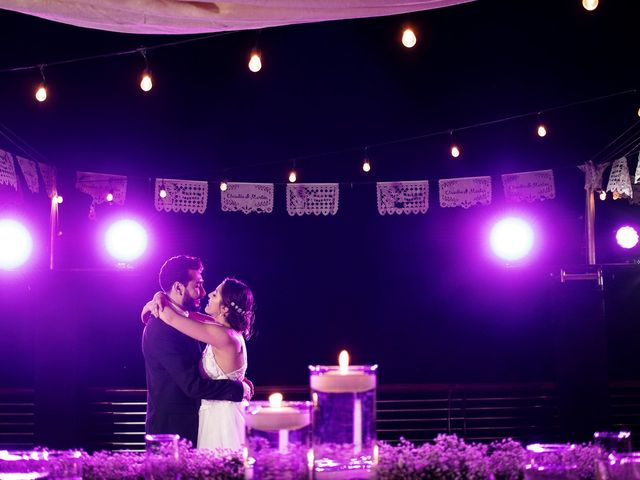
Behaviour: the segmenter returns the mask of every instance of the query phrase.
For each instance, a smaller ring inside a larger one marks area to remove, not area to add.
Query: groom
[[[199,369],[201,353],[199,343],[150,314],[145,320],[145,325],[142,341],[142,349],[145,361],[147,392],[147,406],[145,430],[147,434],[176,434],[191,441],[194,447],[197,443],[198,425],[198,412],[201,399],[217,400],[242,401],[244,395],[249,398],[252,394],[250,385],[243,382],[228,380],[213,380],[202,378]],[[167,260],[161,268],[159,278],[161,288],[176,306],[187,311],[196,311],[206,293],[203,286],[202,270],[203,266],[199,258],[181,255]]]

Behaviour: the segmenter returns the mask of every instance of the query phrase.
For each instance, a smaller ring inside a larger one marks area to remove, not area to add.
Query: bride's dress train
[[[205,448],[210,449],[223,448],[237,450],[241,449],[245,439],[245,423],[243,413],[246,404],[237,402],[213,400],[202,400],[199,412],[199,426],[197,444],[197,448]],[[217,362],[212,347],[208,344],[203,353],[202,362],[203,371],[212,379],[227,379],[243,381],[247,366],[247,356],[245,342],[242,338],[243,365],[238,369],[225,374]]]

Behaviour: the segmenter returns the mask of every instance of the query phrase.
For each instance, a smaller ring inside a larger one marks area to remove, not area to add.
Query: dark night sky
[[[185,251],[204,257],[211,289],[226,275],[234,274],[250,282],[257,296],[260,335],[250,345],[250,374],[260,383],[305,383],[307,363],[332,362],[342,346],[353,348],[356,362],[379,362],[381,378],[391,382],[538,380],[550,377],[548,329],[554,319],[547,300],[554,287],[548,276],[562,265],[583,263],[583,177],[575,166],[591,158],[637,119],[640,95],[635,93],[542,114],[550,134],[543,141],[535,136],[536,116],[454,133],[464,152],[458,160],[448,157],[448,135],[377,146],[391,141],[444,131],[636,88],[640,71],[636,58],[638,12],[633,1],[602,0],[596,12],[586,12],[577,0],[479,1],[471,4],[407,15],[266,29],[258,36],[264,67],[257,76],[246,69],[247,56],[256,41],[256,32],[235,32],[198,42],[148,51],[155,86],[148,95],[138,89],[137,78],[144,65],[141,55],[129,55],[45,68],[51,96],[43,105],[34,101],[32,90],[39,80],[38,71],[0,72],[0,123],[27,143],[32,158],[58,166],[65,202],[62,207],[59,274],[89,299],[78,314],[89,325],[83,335],[108,339],[94,347],[97,381],[140,383],[139,325],[134,324],[139,307],[154,291],[155,274],[164,257]],[[102,268],[89,239],[115,211],[99,207],[97,222],[87,221],[88,196],[72,191],[75,169],[129,175],[128,206],[154,224],[152,256],[122,281],[115,274],[67,271]],[[0,70],[156,45],[184,37],[129,35],[87,30],[0,11]],[[481,236],[486,222],[504,209],[499,174],[547,168],[555,169],[557,199],[519,207],[544,227],[541,250],[534,264],[509,272],[485,259]],[[149,177],[277,182],[273,215],[222,214],[214,182],[206,215],[158,214],[153,209]],[[283,182],[295,157],[301,182],[342,182],[339,214],[330,218],[291,218],[285,213]],[[375,209],[375,181],[430,179],[430,211],[424,216],[380,217]],[[441,209],[437,204],[437,179],[480,175],[494,176],[494,205],[469,209]],[[599,207],[601,261],[621,261],[607,250],[613,220],[639,211],[611,201]],[[412,51],[400,46],[399,34],[406,23],[418,29],[419,43]],[[618,350],[638,336],[622,322],[610,338]],[[43,233],[47,227],[47,202],[25,196],[24,203],[42,220]],[[54,272],[36,280],[42,296],[53,295]],[[360,169],[364,146],[368,146],[374,169],[366,178]],[[621,377],[634,375],[625,358],[611,359]],[[97,307],[115,296],[120,302],[107,313]],[[22,154],[7,138],[0,138],[0,148]],[[624,293],[634,297],[638,285]]]

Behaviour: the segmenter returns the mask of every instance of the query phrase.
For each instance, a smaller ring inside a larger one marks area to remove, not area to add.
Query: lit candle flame
[[[348,352],[346,350],[342,350],[339,355],[339,359],[338,360],[340,371],[347,371],[348,369],[350,359],[349,356]]]
[[[280,393],[273,393],[268,397],[270,407],[275,408],[280,408],[282,405],[283,399],[283,395]]]

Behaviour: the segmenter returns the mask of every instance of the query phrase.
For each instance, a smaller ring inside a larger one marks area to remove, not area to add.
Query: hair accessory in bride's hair
[[[231,301],[230,304],[239,314],[242,314],[246,312],[235,303],[236,302]]]

